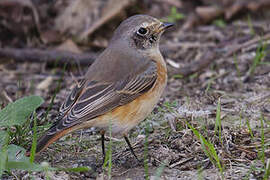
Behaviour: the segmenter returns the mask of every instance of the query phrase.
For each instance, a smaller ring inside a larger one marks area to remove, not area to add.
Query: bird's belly
[[[130,129],[131,129],[144,119],[151,113],[155,106],[158,102],[161,96],[166,84],[166,82],[161,83],[160,81],[159,83],[155,84],[154,87],[131,102],[125,105],[117,107],[114,110],[92,120],[91,121],[92,126],[96,127],[101,128],[108,132],[109,128],[110,127],[111,127],[111,131],[113,136],[117,136],[119,135],[121,136],[127,134]]]
[[[122,135],[126,135],[130,129],[131,129],[144,119],[151,113],[155,106],[158,102],[162,94],[167,82],[167,73],[166,66],[161,55],[158,56],[162,61],[157,63],[157,72],[158,74],[156,82],[152,88],[148,91],[135,99],[129,103],[118,107],[113,110],[102,115],[96,118],[86,122],[82,123],[82,127],[95,127],[100,128],[106,131],[111,127],[111,131],[113,136]]]

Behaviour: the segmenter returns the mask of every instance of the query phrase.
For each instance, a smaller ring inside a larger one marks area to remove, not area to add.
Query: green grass
[[[213,24],[217,26],[217,27],[224,28],[226,27],[226,21],[225,23],[224,19],[217,19],[213,21]]]
[[[269,136],[265,136],[266,132],[266,128],[269,124],[266,123],[268,122],[264,117],[262,113],[258,120],[258,124],[260,124],[260,129],[253,129],[250,124],[250,120],[246,117],[242,108],[239,112],[239,117],[240,121],[240,125],[237,125],[238,129],[242,129],[245,125],[247,127],[252,144],[254,143],[257,155],[255,162],[253,160],[249,167],[250,167],[249,172],[245,175],[246,179],[249,179],[251,174],[261,174],[258,176],[264,180],[268,180],[270,177],[270,163],[268,155],[265,151],[269,149],[270,144],[267,138]],[[205,136],[205,134],[208,135],[207,131],[207,126],[203,125],[195,128],[190,122],[186,122],[189,128],[198,139],[200,141],[201,147],[205,155],[209,158],[213,165],[215,165],[218,169],[222,178],[225,179],[224,174],[225,168],[221,158],[218,154],[219,150],[215,147],[216,141],[215,143],[210,139],[213,139],[213,136]],[[216,112],[215,126],[214,131],[218,138],[218,144],[223,147],[223,142],[224,140],[222,131],[221,116],[222,109],[221,106],[221,100],[220,97],[217,101]],[[175,115],[177,115],[176,109],[178,106],[175,107],[171,102],[167,102],[163,104],[164,109],[160,112],[168,113],[172,113]],[[263,164],[263,167],[258,167],[257,164]],[[241,119],[245,119],[245,123],[241,123]],[[202,176],[201,170],[198,175]],[[193,119],[197,122],[199,120]],[[260,144],[258,145],[258,141]]]
[[[251,17],[249,14],[247,17],[247,21],[250,32],[251,35],[255,35],[256,34],[254,28]]]
[[[252,140],[254,139],[254,135],[252,130],[248,119],[246,117],[246,124],[250,135]]]
[[[31,156],[30,158],[24,156],[26,150],[18,145],[12,144],[11,140],[17,138],[18,134],[21,135],[22,130],[31,114],[43,103],[43,99],[37,96],[30,96],[18,100],[14,102],[7,105],[0,113],[0,126],[6,127],[6,131],[2,131],[1,135],[0,139],[4,139],[1,150],[1,155],[0,153],[1,158],[0,177],[2,176],[4,172],[8,173],[13,169],[30,170],[28,171],[44,170],[37,164],[33,163],[35,157]],[[14,127],[16,127],[15,130],[10,130]]]
[[[264,119],[262,115],[262,113],[260,117],[261,129],[261,135],[260,133],[261,137],[261,151],[259,151],[258,157],[260,158],[262,162],[265,166],[266,168],[265,161],[265,143],[264,128]]]
[[[165,162],[161,162],[160,165],[156,171],[155,175],[154,178],[155,176],[154,180],[159,180],[166,166],[167,162],[165,159]]]
[[[205,139],[204,136],[201,135],[198,130],[197,130],[187,122],[186,122],[188,126],[192,131],[195,135],[200,141],[202,148],[205,154],[210,160],[212,163],[213,164],[217,166],[220,172],[222,179],[224,179],[224,175],[223,173],[224,169],[218,156],[213,144]]]
[[[261,135],[260,133],[261,139],[261,151],[257,151],[259,152],[258,156],[263,164],[264,165],[264,169],[263,169],[264,171],[263,180],[268,180],[270,177],[270,163],[269,159],[267,162],[265,155],[265,146],[266,148],[265,139],[264,124],[264,120],[265,121],[263,116],[262,113],[260,117],[261,129]]]
[[[167,112],[166,111],[171,113],[175,113],[174,109],[178,106],[178,102],[177,101],[169,102],[168,101],[163,103],[163,108],[164,106],[166,110],[163,110],[163,112]]]
[[[197,173],[198,175],[198,180],[204,180],[202,172],[203,172],[203,168],[201,168],[203,167],[199,168]]]
[[[183,79],[184,77],[184,76],[180,74],[176,74],[172,76],[174,79]]]
[[[106,152],[105,158],[103,166],[104,169],[107,169],[108,175],[108,179],[111,179],[112,175],[111,176],[112,168],[112,139],[111,141],[112,137],[111,139],[112,135],[112,123],[110,120],[109,127],[109,135],[110,137],[108,146],[108,150]]]
[[[249,172],[246,174],[246,178],[244,179],[249,179],[251,172],[255,171],[264,172],[263,179],[264,180],[268,180],[270,176],[270,173],[269,162],[266,161],[265,152],[266,145],[265,140],[264,122],[264,118],[262,114],[261,115],[259,119],[260,121],[260,144],[261,148],[259,148],[256,144],[255,147],[257,152],[257,159],[256,161],[260,160],[264,166],[263,168],[258,168],[254,165],[251,165],[250,168]],[[249,133],[251,140],[251,141],[255,141],[255,137],[250,125],[249,121],[250,120],[246,119],[246,123]],[[267,146],[269,146],[268,144]]]
[[[74,169],[75,168],[64,168],[66,169],[53,168],[48,165],[44,166],[44,164],[38,164],[34,162],[35,157],[35,153],[37,138],[37,116],[35,110],[43,103],[43,99],[37,96],[30,96],[18,100],[10,104],[0,111],[0,126],[6,127],[4,131],[0,131],[0,145],[1,149],[0,154],[0,177],[5,173],[10,174],[11,170],[24,170],[30,173],[36,171],[41,171],[46,173],[44,174],[48,174],[48,171],[55,171],[57,170],[72,171],[84,170],[87,169],[83,167]],[[26,150],[15,140],[18,135],[18,131],[20,131],[19,135],[20,134],[25,131],[22,131],[25,125],[30,125],[26,122],[28,122],[31,114],[33,114],[34,125],[33,130],[33,138],[30,155],[30,158],[25,156]],[[17,145],[13,144],[17,142]],[[14,125],[16,128],[14,129]]]
[[[240,77],[241,77],[241,72],[240,72],[237,59],[236,54],[234,54],[233,57],[233,61],[237,72],[237,76]]]
[[[263,177],[263,180],[268,180],[270,176],[270,159],[268,159],[265,170],[265,173]]]
[[[251,164],[251,165],[248,172],[245,177],[244,180],[250,180],[250,176],[252,172],[255,172],[259,169],[257,168],[256,167],[254,164]]]
[[[261,40],[258,47],[256,50],[256,54],[253,60],[252,64],[249,69],[247,73],[247,77],[253,76],[254,73],[257,67],[262,64],[262,61],[264,57],[265,57],[267,53],[266,50],[267,44],[262,42]]]
[[[150,127],[149,126],[149,122],[147,122],[145,130],[145,136],[144,151],[144,159],[143,164],[144,162],[145,179],[148,180],[150,179],[149,172],[148,160],[148,156],[149,140],[148,142],[149,136],[149,131]]]
[[[37,115],[35,111],[40,105],[44,102],[42,98],[37,96],[28,96],[30,97],[25,97],[7,105],[7,106],[0,111],[0,127],[5,127],[5,129],[0,131],[0,173],[0,178],[4,173],[12,176],[11,170],[24,170],[29,172],[31,177],[31,173],[35,171],[41,171],[45,173],[46,179],[50,179],[49,176],[49,171],[56,171],[61,170],[69,172],[78,172],[87,171],[91,170],[87,167],[67,168],[53,168],[46,162],[39,164],[34,162],[35,158],[35,154],[37,142],[38,132],[41,131],[50,126],[50,124],[43,126],[38,126],[37,119]],[[66,63],[62,71],[62,75],[58,82],[56,90],[51,100],[50,106],[47,110],[45,116],[45,120],[48,114],[52,107],[55,98],[60,89],[66,66]],[[30,157],[26,157],[25,154],[26,150],[23,148],[29,144],[29,132],[33,131],[33,136],[31,148],[30,153]],[[31,118],[33,121],[33,129],[31,129]],[[18,84],[19,88],[21,85],[20,80]],[[31,90],[33,87],[31,83]],[[20,96],[17,93],[16,96]]]
[[[178,11],[176,7],[172,7],[171,10],[170,14],[171,15],[167,16],[167,21],[173,23],[178,22],[176,21],[181,20],[185,18],[185,15],[179,12]]]
[[[187,77],[191,80],[198,78],[199,74],[198,73],[194,73],[188,76],[190,77]]]
[[[186,123],[187,125],[197,137],[200,140],[202,148],[204,152],[213,164],[217,166],[221,174],[221,177],[224,178],[223,173],[224,169],[218,156],[213,144],[209,141],[207,141],[205,137],[201,134],[200,135],[199,131],[192,126],[187,122]],[[214,133],[219,135],[219,141],[222,143],[221,121],[221,111],[220,98],[218,101],[216,117],[215,131],[216,132]],[[172,113],[175,114],[179,114],[174,110],[175,108],[175,104],[169,103],[167,102],[162,105],[167,109],[167,111]]]
[[[33,163],[35,158],[36,151],[37,141],[37,116],[35,111],[33,114],[34,118],[33,116],[34,122],[33,133],[33,137],[32,144],[30,152],[30,162]]]
[[[201,144],[201,146],[206,156],[209,158],[213,165],[214,165],[218,168],[222,179],[224,179],[224,168],[216,150],[213,144],[204,137],[197,129],[193,127],[190,123],[186,122],[186,123],[190,130],[191,129],[193,133],[199,140]],[[217,108],[216,117],[215,130],[215,134],[218,134],[219,140],[221,143],[222,145],[222,138],[221,115],[221,105],[220,100],[221,102],[220,98],[218,101]],[[162,105],[167,109],[168,112],[178,115],[180,118],[180,116],[175,110],[175,104],[174,104],[167,102]]]
[[[215,129],[214,127],[215,134],[218,134],[219,136],[219,140],[221,144],[223,144],[222,137],[221,138],[222,134],[221,130],[222,132],[221,121],[221,107],[220,102],[221,104],[220,100],[221,101],[219,97],[218,102],[216,113],[216,118]]]
[[[250,71],[251,74],[253,74],[256,68],[261,62],[261,61],[266,55],[266,50],[267,44],[262,42],[261,41],[256,51],[256,55],[253,61],[252,66],[251,66],[249,71]]]
[[[205,90],[206,95],[209,91],[210,91],[212,84],[216,78],[217,77],[214,77],[210,78],[207,82],[207,86]]]

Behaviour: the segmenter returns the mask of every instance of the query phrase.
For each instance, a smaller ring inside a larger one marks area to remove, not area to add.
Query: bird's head
[[[111,41],[111,43],[115,42],[116,41],[123,41],[128,42],[129,45],[136,48],[141,50],[145,50],[154,48],[158,48],[160,37],[161,35],[165,30],[174,25],[171,23],[166,23],[162,22],[157,19],[147,15],[136,15],[129,18],[122,22],[116,30]]]

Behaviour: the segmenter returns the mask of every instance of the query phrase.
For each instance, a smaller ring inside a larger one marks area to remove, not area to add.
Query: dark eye
[[[138,35],[146,35],[148,32],[149,31],[145,28],[141,27],[137,32]]]

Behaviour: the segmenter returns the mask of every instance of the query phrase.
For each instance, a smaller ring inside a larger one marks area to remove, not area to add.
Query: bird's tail
[[[53,126],[48,130],[45,133],[39,140],[37,143],[36,150],[36,154],[37,154],[44,150],[51,144],[59,139],[70,132],[74,131],[74,126],[68,128],[61,131],[57,132],[53,134],[50,132],[53,132],[54,129],[52,128],[57,128]],[[26,156],[30,156],[30,151],[28,151],[27,153],[26,151]]]

